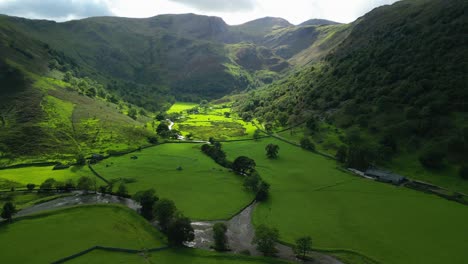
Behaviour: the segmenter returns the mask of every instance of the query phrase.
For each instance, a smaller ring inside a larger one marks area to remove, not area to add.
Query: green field
[[[265,258],[258,258],[236,255],[224,254],[213,252],[190,249],[172,249],[153,253],[149,253],[144,256],[134,254],[118,253],[113,253],[101,251],[94,251],[67,263],[73,264],[84,263],[88,264],[99,263],[120,263],[137,264],[150,263],[173,264],[184,264],[188,263],[195,264],[234,264],[238,263],[255,264],[284,264],[288,262],[278,260]]]
[[[323,157],[275,140],[263,140],[259,142],[240,142],[223,144],[225,150],[231,160],[240,155],[247,155],[256,161],[258,170],[263,178],[271,184],[271,198],[265,203],[260,204],[255,212],[253,221],[256,225],[264,223],[279,229],[282,241],[293,243],[299,236],[308,235],[313,236],[314,246],[318,248],[337,248],[354,250],[385,263],[405,264],[410,263],[466,263],[468,256],[466,249],[468,242],[468,207],[420,192],[359,178],[337,170],[335,161]],[[280,146],[279,156],[277,160],[266,159],[264,148],[269,143],[274,143]]]
[[[37,187],[47,179],[49,178],[53,178],[58,181],[65,181],[70,179],[76,181],[79,177],[84,176],[90,176],[95,177],[92,173],[86,166],[78,167],[72,167],[68,169],[60,170],[53,170],[53,167],[50,166],[46,167],[29,167],[13,169],[0,170],[0,189],[7,189],[13,187],[21,188],[25,188],[28,183],[36,184]]]
[[[252,138],[254,132],[256,128],[252,123],[243,121],[238,115],[232,112],[230,107],[216,106],[204,109],[200,107],[198,114],[189,114],[185,111],[199,105],[188,103],[175,103],[167,113],[182,113],[182,119],[173,121],[175,121],[174,129],[179,130],[182,134],[184,136],[191,133],[194,139],[198,139],[207,140],[211,137],[220,140],[227,140],[247,138]],[[224,113],[230,113],[230,117],[225,117]]]
[[[0,246],[2,254],[2,263],[48,263],[79,252],[95,245],[136,249],[152,248],[164,245],[164,237],[146,221],[134,212],[121,206],[95,206],[74,207],[62,210],[48,212],[29,217],[22,218],[9,225],[0,224]]]
[[[199,105],[195,103],[185,102],[178,102],[174,104],[173,104],[169,110],[168,109],[167,113],[179,113],[193,108]]]
[[[207,220],[228,218],[237,212],[251,201],[253,197],[250,193],[244,190],[241,178],[215,163],[200,151],[200,144],[184,144],[164,144],[135,153],[119,157],[110,158],[96,165],[95,169],[108,180],[121,179],[131,183],[126,184],[131,194],[147,189],[154,188],[159,197],[172,199],[180,210],[189,217],[193,219],[203,219]],[[138,156],[136,160],[131,159],[132,156]]]

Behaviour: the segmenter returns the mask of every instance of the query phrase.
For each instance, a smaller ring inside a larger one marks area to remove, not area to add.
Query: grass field
[[[199,144],[165,144],[135,153],[119,157],[110,158],[96,165],[95,169],[108,180],[117,179],[123,179],[131,183],[126,184],[129,190],[133,194],[140,190],[155,189],[158,196],[174,200],[178,208],[191,219],[202,219],[206,220],[228,218],[250,202],[254,197],[243,188],[241,178],[216,164],[208,157],[201,152]],[[132,156],[138,156],[136,160],[131,159]],[[183,170],[178,170],[179,165]]]
[[[335,169],[335,162],[284,143],[272,140],[264,140],[259,142],[240,142],[223,144],[225,150],[231,160],[240,155],[247,155],[256,161],[258,170],[263,178],[271,184],[271,197],[268,202],[260,204],[255,212],[253,221],[257,225],[263,223],[278,228],[283,241],[293,243],[296,238],[305,235],[312,236],[315,248],[340,248],[354,250],[385,263],[405,264],[410,263],[466,263],[468,256],[466,249],[468,242],[468,208],[463,205],[420,192],[355,177]],[[279,157],[276,161],[267,159],[264,148],[269,142],[280,145]]]
[[[25,188],[28,183],[36,184],[37,187],[48,178],[53,178],[58,181],[65,181],[69,179],[76,181],[79,177],[83,176],[87,176],[94,177],[92,173],[86,166],[80,167],[72,167],[68,169],[62,170],[53,170],[53,167],[29,167],[13,169],[0,170],[0,189],[8,189],[12,187],[21,188]]]
[[[174,104],[173,104],[169,110],[168,109],[167,113],[179,113],[193,108],[199,105],[197,103],[183,102],[178,102]]]
[[[74,264],[84,263],[88,264],[99,263],[118,263],[139,264],[150,263],[173,264],[185,264],[189,263],[194,264],[235,264],[239,263],[254,264],[285,264],[288,262],[266,258],[259,258],[244,256],[234,255],[191,249],[170,249],[172,250],[167,250],[148,254],[144,256],[134,254],[116,253],[112,253],[101,251],[94,251],[67,263]]]
[[[227,140],[247,138],[252,138],[253,134],[256,129],[254,125],[249,122],[245,122],[236,114],[231,112],[231,107],[216,106],[205,109],[199,108],[200,113],[196,114],[189,114],[183,111],[199,106],[197,104],[185,103],[175,103],[167,113],[182,112],[184,117],[180,120],[173,120],[175,123],[174,128],[180,131],[185,136],[190,133],[192,134],[194,139],[208,140],[211,137],[220,140]],[[224,113],[230,113],[230,117],[225,117]]]
[[[9,225],[4,224],[0,225],[0,246],[2,254],[2,263],[48,263],[76,253],[96,245],[137,249],[150,248],[162,246],[165,240],[162,235],[158,232],[147,222],[133,211],[120,206],[104,206],[84,206],[49,212],[21,219]]]

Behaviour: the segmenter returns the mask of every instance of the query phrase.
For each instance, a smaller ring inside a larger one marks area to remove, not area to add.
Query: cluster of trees
[[[259,225],[256,229],[254,238],[252,244],[257,244],[257,249],[261,252],[266,256],[273,256],[279,251],[276,249],[276,245],[279,240],[279,232],[276,228],[272,228],[265,225]],[[295,253],[299,258],[306,259],[306,255],[312,250],[312,240],[310,236],[305,236],[297,239],[295,245],[293,249]]]
[[[468,47],[463,45],[464,31],[461,21],[463,7],[460,1],[448,7],[440,1],[430,7],[424,2],[412,2],[405,5],[396,5],[367,14],[340,48],[326,57],[325,61],[304,69],[266,87],[250,92],[236,101],[233,108],[243,116],[250,118],[254,117],[263,122],[280,126],[283,122],[290,126],[305,122],[310,131],[317,128],[317,123],[310,120],[309,115],[319,115],[340,128],[348,131],[354,128],[364,132],[375,145],[361,147],[359,142],[345,142],[349,147],[346,151],[347,157],[340,151],[341,160],[349,158],[351,163],[365,164],[371,162],[388,161],[401,149],[415,153],[421,153],[419,159],[422,165],[429,169],[436,169],[443,165],[445,159],[458,166],[463,165],[468,155],[468,127],[458,119],[459,114],[467,111],[466,99],[468,96],[466,86],[466,75],[461,69],[466,69],[466,62],[459,59],[459,54],[466,54]],[[433,10],[444,10],[442,13]]]
[[[201,149],[203,153],[209,156],[217,163],[224,167],[231,169],[244,177],[244,181],[243,185],[249,190],[256,194],[256,201],[263,201],[268,198],[270,185],[262,179],[258,172],[255,170],[256,164],[254,160],[248,157],[244,156],[240,156],[235,159],[234,162],[228,161],[226,158],[226,153],[222,149],[222,144],[210,138],[210,144],[204,144]],[[275,147],[272,143],[270,148],[273,154],[277,155],[279,147]]]
[[[169,127],[165,122],[161,122],[156,129],[156,133],[163,138],[166,138],[177,139],[179,135],[179,131],[178,131],[174,129],[169,129]]]
[[[224,167],[230,168],[234,165],[226,159],[226,154],[222,149],[222,145],[220,142],[216,141],[212,138],[209,139],[210,144],[206,144],[202,145],[201,149],[203,153],[204,153],[213,159],[215,162]]]
[[[161,231],[167,235],[169,244],[176,246],[182,246],[184,242],[189,242],[194,240],[194,231],[191,225],[190,219],[186,217],[179,211],[177,209],[174,202],[168,199],[159,199],[154,189],[149,189],[151,190],[142,191],[135,194],[134,199],[140,203],[141,207],[140,214],[148,220],[157,220]]]

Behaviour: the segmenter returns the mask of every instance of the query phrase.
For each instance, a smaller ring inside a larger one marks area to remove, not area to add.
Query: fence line
[[[130,249],[111,247],[99,246],[97,245],[82,251],[69,256],[63,258],[56,261],[52,262],[52,264],[61,264],[84,255],[91,252],[92,251],[96,250],[100,250],[112,252],[117,252],[133,254],[148,252],[156,252],[166,250],[171,248],[167,246],[156,248],[140,250]]]

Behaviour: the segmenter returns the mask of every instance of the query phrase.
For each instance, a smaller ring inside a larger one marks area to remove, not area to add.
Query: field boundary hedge
[[[161,247],[141,250],[131,249],[112,247],[107,247],[97,245],[82,251],[69,256],[63,258],[56,261],[52,262],[52,264],[57,264],[64,263],[71,260],[82,256],[95,250],[99,250],[111,252],[116,252],[134,254],[149,252],[157,252],[169,249],[171,247],[167,246]]]

